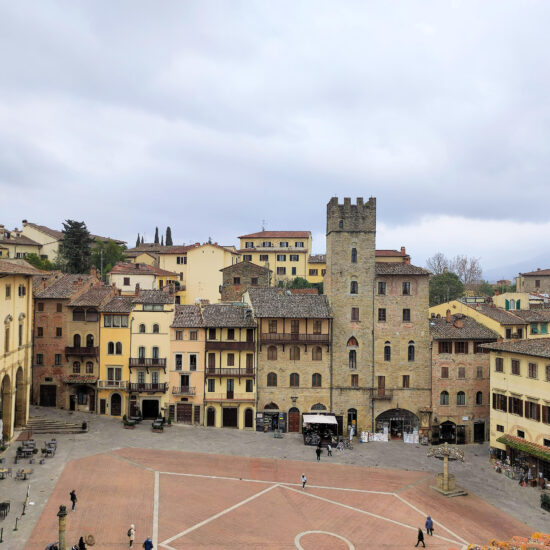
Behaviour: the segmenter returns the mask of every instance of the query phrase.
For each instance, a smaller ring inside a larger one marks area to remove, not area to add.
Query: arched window
[[[509,302],[509,309],[511,310],[515,310],[516,308],[516,303],[514,299],[511,299]]]
[[[290,376],[290,387],[299,387],[299,374],[297,373],[291,373]]]
[[[476,405],[482,405],[483,403],[483,392],[479,391],[476,394]]]
[[[81,337],[79,334],[75,334],[73,337],[73,346],[76,347],[81,347]]]
[[[320,403],[315,403],[311,408],[311,410],[327,410],[326,406]]]
[[[271,403],[266,404],[264,408],[264,410],[279,410],[279,406],[275,403],[273,402],[269,402]]]
[[[73,361],[73,373],[78,374],[79,374],[81,369],[80,368],[80,363],[79,361],[75,361],[74,363]]]
[[[322,348],[319,346],[317,346],[312,349],[312,360],[315,361],[321,361],[322,359]]]
[[[122,353],[122,344],[121,342],[117,342],[115,348],[115,352],[117,355],[121,355]]]
[[[384,361],[391,361],[391,345],[389,341],[386,341],[384,347]]]
[[[442,391],[440,395],[440,405],[449,405],[449,395],[447,391]]]
[[[154,359],[158,359],[159,357],[159,348],[155,346],[155,347],[152,348],[152,358]]]
[[[358,294],[358,282],[353,280],[350,283],[350,294]]]
[[[290,348],[290,360],[299,360],[300,358],[300,349],[298,346],[294,346]]]
[[[270,372],[267,376],[267,386],[270,387],[277,387],[277,377],[276,373]]]
[[[142,359],[145,358],[145,348],[144,346],[140,346],[138,349],[138,357]]]
[[[114,354],[115,347],[113,342],[108,342],[107,351],[108,354],[110,355]]]
[[[349,368],[351,369],[355,369],[357,368],[356,359],[356,350],[350,350],[349,353]]]
[[[356,248],[352,248],[351,251],[351,263],[357,263],[357,250]]]
[[[349,338],[347,344],[348,347],[358,347],[358,342],[356,338],[352,336],[352,337]]]
[[[93,362],[90,361],[86,363],[86,374],[93,374],[94,370],[94,367]]]
[[[411,362],[415,360],[415,346],[414,341],[409,341],[408,346],[408,361]]]
[[[143,323],[139,325],[139,332],[141,333],[145,333],[146,331],[145,323],[144,325]]]
[[[457,394],[457,405],[465,405],[466,403],[465,394],[463,391],[459,391]]]
[[[85,312],[83,308],[75,308],[73,311],[73,321],[84,321],[85,319]]]
[[[321,387],[322,383],[322,378],[321,374],[317,373],[314,373],[312,376],[312,387]]]
[[[159,333],[159,325],[154,323],[152,332],[155,333]]]
[[[86,337],[86,347],[93,347],[94,345],[94,337],[92,334],[88,334]]]
[[[277,347],[275,346],[269,346],[267,352],[267,356],[268,360],[277,360]]]

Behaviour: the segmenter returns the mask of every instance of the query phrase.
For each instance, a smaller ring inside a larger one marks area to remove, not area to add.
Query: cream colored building
[[[120,262],[114,266],[107,276],[108,284],[114,285],[121,290],[121,295],[134,295],[136,290],[136,284],[143,290],[162,290],[165,280],[177,282],[179,278],[177,274],[143,263]]]
[[[0,258],[11,259],[23,259],[29,254],[33,253],[39,255],[41,247],[39,243],[36,242],[24,235],[17,228],[12,231],[6,230],[4,225],[0,225]]]

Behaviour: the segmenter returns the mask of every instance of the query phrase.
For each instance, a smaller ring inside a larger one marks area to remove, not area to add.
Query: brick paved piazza
[[[208,548],[332,548],[401,548],[414,546],[418,526],[423,525],[426,513],[435,518],[436,536],[427,538],[427,547],[462,549],[466,542],[487,542],[494,537],[503,538],[544,529],[550,516],[538,507],[539,491],[522,487],[489,468],[486,445],[465,446],[466,463],[451,465],[459,484],[471,493],[466,497],[447,499],[430,490],[434,471],[440,471],[441,462],[426,457],[427,448],[398,442],[357,444],[354,450],[315,462],[314,449],[304,446],[299,435],[287,433],[283,439],[274,439],[268,434],[176,425],[161,434],[153,434],[149,423],[144,423],[135,430],[124,430],[116,420],[35,408],[33,414],[91,422],[89,434],[57,436],[59,452],[44,465],[35,465],[30,487],[32,501],[16,532],[12,531],[15,517],[23,503],[27,484],[9,478],[0,482],[1,497],[12,501],[12,513],[0,524],[4,529],[4,543],[0,548],[40,550],[56,539],[58,504],[69,504],[69,490],[76,489],[79,499],[76,511],[68,513],[68,541],[72,544],[83,534],[93,533],[99,549],[127,548],[127,530],[130,523],[136,524],[138,549],[146,536],[155,536],[157,549]],[[299,481],[302,471],[308,476],[308,487],[303,492]],[[7,457],[10,467],[15,449],[12,445]]]

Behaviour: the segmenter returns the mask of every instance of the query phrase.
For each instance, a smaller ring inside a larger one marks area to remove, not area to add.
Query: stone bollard
[[[65,536],[66,532],[66,521],[67,511],[65,505],[60,505],[58,514],[57,515],[59,519],[59,539],[58,546],[59,550],[66,550]]]

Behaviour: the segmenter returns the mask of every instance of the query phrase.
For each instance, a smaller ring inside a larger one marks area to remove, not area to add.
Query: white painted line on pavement
[[[153,542],[155,548],[158,543],[158,531],[159,509],[159,491],[160,479],[159,472],[155,472],[154,483],[154,490],[153,513]]]

